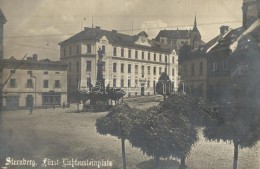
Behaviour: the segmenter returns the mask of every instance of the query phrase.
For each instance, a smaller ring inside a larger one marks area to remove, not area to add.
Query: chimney
[[[112,30],[112,33],[117,33],[117,30]]]
[[[224,26],[224,25],[220,27],[220,35],[224,35],[226,32],[227,34],[227,32],[229,28],[229,26]]]
[[[33,54],[32,59],[33,61],[37,61],[38,59],[38,55],[37,54]]]

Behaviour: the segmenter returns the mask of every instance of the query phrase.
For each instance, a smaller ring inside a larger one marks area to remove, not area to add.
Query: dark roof
[[[0,7],[0,22],[1,22],[5,24],[7,21],[7,20]]]
[[[219,51],[224,50],[230,50],[230,45],[235,41],[242,35],[245,30],[243,27],[241,27],[234,29],[230,29],[226,34],[222,36],[220,35],[214,38],[214,39],[207,43],[208,52],[210,52],[210,53]]]
[[[155,39],[155,40],[159,41],[160,36],[161,37],[165,37],[173,39],[185,38],[189,38],[190,36],[190,34],[191,30],[161,30]]]
[[[147,37],[148,36],[146,32],[143,31],[141,32],[137,35],[132,36],[130,35],[119,33],[116,31],[112,31],[104,30],[99,27],[95,27],[97,28],[85,28],[85,30],[80,32],[77,34],[64,41],[59,43],[59,45],[63,45],[69,43],[84,40],[90,40],[97,41],[104,36],[106,36],[108,39],[110,43],[115,43],[117,44],[130,46],[144,48],[155,50],[158,50],[164,52],[168,52],[173,49],[173,48],[163,44],[162,43],[154,42],[154,40],[148,40],[148,41],[151,45],[151,47],[147,46],[140,45],[136,44],[135,43],[138,38],[143,35]]]
[[[18,60],[13,56],[12,56],[8,59],[3,59],[3,62],[6,64],[12,65],[13,63],[13,65],[20,64],[26,64],[35,65],[39,65],[54,66],[54,67],[57,66],[67,66],[67,64],[60,61],[52,61],[49,59],[48,58],[40,60]]]

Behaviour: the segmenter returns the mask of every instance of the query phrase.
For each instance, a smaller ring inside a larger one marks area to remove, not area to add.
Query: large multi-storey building
[[[260,0],[243,0],[243,4],[242,8],[243,12],[243,27],[247,28],[253,23],[260,17]]]
[[[200,45],[205,43],[201,40],[201,35],[197,27],[197,20],[195,15],[195,17],[194,24],[192,29],[181,30],[177,28],[177,30],[161,30],[155,39],[155,40],[160,42],[166,45],[172,46],[176,46],[177,49],[180,49],[184,44],[187,45],[191,46],[191,49],[194,50],[198,49]]]
[[[119,33],[114,30],[110,31],[104,30],[99,27],[94,28],[87,28],[83,31],[60,43],[60,59],[69,65],[68,72],[68,90],[71,96],[78,90],[79,81],[87,81],[95,85],[95,81],[97,77],[97,64],[98,56],[97,52],[100,47],[104,54],[103,60],[105,64],[103,68],[103,76],[105,79],[105,85],[108,85],[116,87],[122,87],[127,92],[127,96],[136,95],[147,95],[155,93],[154,88],[156,82],[162,72],[166,71],[170,78],[174,83],[174,90],[177,90],[178,84],[178,57],[174,47],[169,47],[153,40],[148,40],[148,35],[144,32],[142,32],[137,35],[132,36]]]
[[[37,107],[42,107],[48,105],[60,105],[64,102],[67,102],[67,65],[63,63],[51,61],[48,59],[41,60],[37,60],[37,54],[32,57],[28,57],[27,60],[18,60],[13,57],[8,59],[4,59],[2,64],[3,68],[3,79],[6,84],[3,89],[3,107],[6,109],[12,109],[25,108],[30,106]]]

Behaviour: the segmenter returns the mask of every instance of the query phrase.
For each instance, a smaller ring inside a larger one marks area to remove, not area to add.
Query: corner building
[[[145,95],[149,95],[156,94],[154,89],[161,73],[166,71],[173,83],[173,90],[177,90],[178,84],[178,57],[175,49],[156,41],[148,39],[148,35],[144,31],[136,35],[132,36],[119,33],[115,30],[110,31],[104,30],[99,27],[94,28],[86,28],[81,32],[60,43],[60,60],[68,64],[68,94],[69,100],[73,101],[75,92],[78,90],[79,82],[84,81],[89,82],[93,85],[95,85],[97,74],[97,64],[98,56],[97,52],[100,47],[104,53],[103,62],[104,60],[103,72],[103,76],[105,79],[105,86],[109,85],[111,87],[122,87],[126,92],[126,96]]]

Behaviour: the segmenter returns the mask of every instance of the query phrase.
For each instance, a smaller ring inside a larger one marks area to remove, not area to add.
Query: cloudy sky
[[[30,54],[37,53],[41,59],[48,57],[54,60],[59,60],[59,48],[58,43],[81,31],[84,27],[91,27],[92,23],[92,15],[94,26],[101,26],[102,29],[110,30],[114,29],[127,34],[132,34],[132,23],[133,21],[134,35],[143,30],[148,32],[150,38],[154,38],[160,29],[174,29],[181,28],[185,29],[193,26],[195,13],[197,14],[198,27],[202,35],[203,40],[207,42],[219,33],[219,27],[222,25],[227,25],[233,28],[240,27],[242,23],[242,0],[0,0],[0,7],[4,13],[8,21],[4,28],[4,57],[9,58],[10,56],[21,57],[26,53]]]

